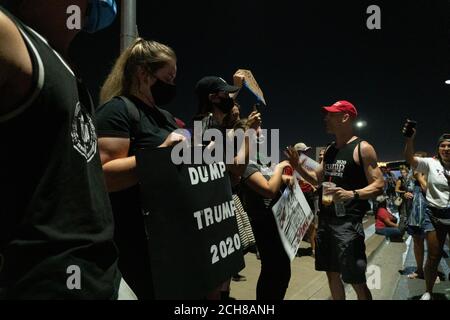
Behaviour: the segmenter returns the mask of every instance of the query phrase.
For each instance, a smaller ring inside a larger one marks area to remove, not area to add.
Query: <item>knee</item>
[[[428,260],[433,264],[438,264],[441,258],[441,254],[436,252],[437,253],[433,253],[429,252],[428,256]]]
[[[431,262],[436,263],[438,263],[441,258],[442,250],[439,245],[429,245],[431,244],[429,241],[428,246],[428,258]]]
[[[341,274],[332,272],[328,272],[330,273],[327,273],[328,281],[331,283],[339,282],[340,283],[342,282],[341,278]]]

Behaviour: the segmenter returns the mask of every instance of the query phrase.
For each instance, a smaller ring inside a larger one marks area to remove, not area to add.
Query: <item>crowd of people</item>
[[[151,253],[148,245],[149,239],[141,210],[136,159],[136,149],[169,148],[190,138],[176,132],[181,122],[163,107],[172,101],[176,94],[177,58],[173,48],[158,42],[139,38],[119,56],[101,88],[99,105],[95,107],[88,92],[67,60],[67,48],[78,31],[57,27],[65,24],[67,5],[78,4],[86,18],[85,31],[94,32],[111,24],[117,9],[114,1],[62,0],[50,7],[35,7],[28,1],[2,1],[0,8],[0,118],[1,142],[7,156],[1,158],[1,181],[12,182],[4,190],[0,229],[0,299],[154,299]],[[271,209],[286,188],[294,185],[294,176],[286,172],[287,167],[301,175],[301,188],[308,197],[308,204],[318,210],[318,220],[309,227],[316,270],[326,272],[333,299],[345,299],[344,283],[351,284],[360,299],[371,299],[372,295],[366,283],[367,257],[362,219],[369,209],[369,201],[385,193],[386,197],[378,198],[377,232],[390,237],[401,236],[405,228],[412,235],[418,265],[416,277],[425,276],[427,290],[422,299],[430,300],[444,243],[449,231],[450,135],[444,135],[438,140],[436,158],[428,158],[414,153],[414,135],[406,140],[405,157],[412,171],[404,171],[393,191],[401,198],[399,222],[390,214],[387,203],[392,194],[378,165],[374,146],[354,134],[354,124],[359,114],[354,104],[343,100],[322,108],[327,133],[335,138],[324,151],[316,171],[306,167],[299,156],[308,149],[303,143],[286,149],[286,160],[271,166],[260,152],[254,160],[249,157],[251,140],[261,141],[262,114],[256,109],[245,118],[241,118],[236,96],[240,89],[217,76],[205,76],[192,88],[198,100],[198,111],[192,112],[194,120],[202,122],[202,131],[215,128],[233,140],[233,130],[241,129],[249,133],[234,151],[232,163],[226,163],[230,191],[243,208],[240,213],[250,220],[251,228],[244,231],[253,234],[262,265],[256,289],[257,300],[283,300],[292,274],[290,260],[283,247]],[[205,299],[229,299],[231,278],[206,295]],[[79,265],[82,271],[82,285],[68,286],[68,266]],[[424,236],[428,246],[427,262],[422,269]],[[23,137],[32,137],[36,142],[23,146]],[[324,182],[333,184],[323,195],[320,191]],[[202,141],[205,148],[219,141]],[[324,195],[332,196],[332,202],[325,202]],[[49,10],[53,19],[44,19]]]

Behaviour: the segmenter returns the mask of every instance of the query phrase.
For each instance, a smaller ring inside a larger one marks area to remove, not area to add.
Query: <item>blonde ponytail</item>
[[[100,91],[100,104],[104,104],[116,96],[131,94],[130,92],[135,74],[139,66],[143,67],[150,73],[154,73],[168,62],[172,60],[176,60],[176,56],[173,49],[163,44],[153,41],[148,41],[138,37],[135,42],[120,55],[116,61],[110,73],[106,79]]]

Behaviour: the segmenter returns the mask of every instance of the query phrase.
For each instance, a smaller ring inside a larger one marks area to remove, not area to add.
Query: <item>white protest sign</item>
[[[320,166],[320,164],[309,157],[302,153],[300,153],[299,158],[300,163],[302,163],[304,160],[303,166],[307,169],[311,171],[313,171],[317,170]]]
[[[298,183],[297,179],[294,179],[295,183],[292,189],[287,188],[277,203],[273,207],[272,209],[283,246],[285,249],[287,254],[291,261],[295,258],[298,249],[301,241],[306,233],[310,225],[314,218],[313,212],[309,206],[305,197]]]

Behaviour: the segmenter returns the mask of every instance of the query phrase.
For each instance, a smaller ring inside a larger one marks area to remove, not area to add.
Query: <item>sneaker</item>
[[[421,300],[431,300],[431,294],[427,292],[425,293],[424,293],[420,299]]]

